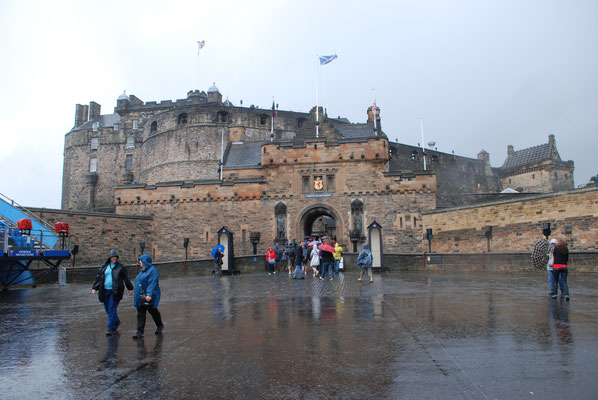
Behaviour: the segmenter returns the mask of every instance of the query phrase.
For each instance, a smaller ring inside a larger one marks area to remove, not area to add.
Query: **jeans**
[[[548,282],[550,289],[551,294],[556,294],[557,290],[556,283],[554,279],[553,271],[552,270],[548,270],[547,272],[548,278]]]
[[[335,258],[334,265],[335,274],[337,274],[338,276],[339,270],[340,260],[336,260]]]
[[[567,283],[568,268],[555,268],[553,271],[553,275],[555,283],[555,289],[554,294],[557,294],[556,286],[556,282],[558,282],[558,286],[559,284],[561,290],[561,294],[564,294],[565,296],[569,296],[568,284]]]
[[[155,324],[157,328],[158,327],[162,326],[161,315],[157,308],[149,308],[143,305],[139,305],[137,316],[137,332],[142,333],[144,332],[146,321],[146,311],[150,313]]]
[[[295,270],[293,276],[293,278],[297,278],[297,275],[299,272],[300,278],[304,278],[304,276],[302,270],[302,265],[298,264],[300,265],[296,265]]]
[[[329,278],[332,278],[333,274],[333,262],[324,262],[320,265],[322,265],[322,268],[321,277],[324,278],[326,274],[326,271],[328,268]]]
[[[104,307],[106,312],[108,316],[108,324],[107,328],[110,330],[116,329],[120,322],[119,318],[117,314],[117,310],[119,303],[115,298],[116,293],[112,290],[105,290],[104,295]]]

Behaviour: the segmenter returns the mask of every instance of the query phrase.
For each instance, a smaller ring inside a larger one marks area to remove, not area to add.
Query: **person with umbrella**
[[[224,248],[225,249],[223,245],[217,245],[212,251],[212,256],[214,259],[214,267],[215,275],[218,276],[222,276],[222,271],[221,267],[223,263],[224,252]]]
[[[334,253],[335,251],[333,247],[331,246],[329,242],[325,242],[319,246],[319,254],[321,259],[322,271],[320,278],[323,280],[326,275],[326,270],[328,269],[329,280],[333,280]]]

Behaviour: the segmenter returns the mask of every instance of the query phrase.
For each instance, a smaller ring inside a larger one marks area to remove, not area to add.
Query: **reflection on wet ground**
[[[554,399],[590,399],[598,397],[598,303],[598,276],[570,275],[571,302],[549,299],[544,277],[489,274],[457,274],[396,273],[376,277],[375,284],[357,282],[355,274],[334,281],[292,280],[285,273],[273,276],[251,275],[220,278],[198,277],[163,280],[160,308],[166,328],[162,337],[155,336],[149,318],[146,339],[133,341],[136,317],[131,298],[125,295],[118,313],[123,323],[118,336],[105,337],[106,315],[96,296],[89,294],[89,285],[72,284],[65,287],[42,287],[0,293],[0,397],[4,399],[21,398],[138,398],[313,399],[332,398],[355,399],[405,398],[420,399],[506,399],[523,398]]]

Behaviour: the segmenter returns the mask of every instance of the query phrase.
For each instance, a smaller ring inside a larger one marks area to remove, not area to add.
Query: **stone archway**
[[[344,234],[342,221],[338,212],[331,206],[320,203],[306,207],[299,215],[296,227],[301,239],[313,233],[326,233],[337,238],[337,240],[341,240],[343,234]],[[318,232],[314,232],[315,227]]]

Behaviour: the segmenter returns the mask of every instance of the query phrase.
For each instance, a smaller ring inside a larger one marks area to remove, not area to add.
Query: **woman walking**
[[[316,244],[312,244],[312,249],[310,255],[311,258],[310,265],[312,267],[313,275],[314,279],[319,273],[320,259],[319,252],[318,248]]]
[[[125,285],[129,291],[129,295],[132,295],[133,286],[129,279],[126,268],[118,261],[119,257],[118,253],[116,249],[111,249],[106,261],[99,270],[92,288],[91,294],[98,293],[99,301],[103,303],[106,312],[108,316],[108,322],[106,336],[110,336],[117,333],[117,329],[121,322],[118,317],[117,310],[119,303],[122,299]]]
[[[134,305],[137,310],[137,331],[133,338],[140,339],[144,337],[144,331],[146,320],[146,311],[149,312],[157,328],[155,334],[161,334],[164,327],[158,307],[161,293],[159,285],[159,276],[156,268],[152,263],[151,255],[145,254],[139,257],[139,265],[141,269],[138,274],[135,280],[135,292]]]
[[[567,280],[568,270],[568,247],[566,241],[560,238],[559,237],[553,251],[554,260],[553,271],[553,275],[555,283],[555,291],[551,298],[556,299],[558,291],[557,288],[557,283],[561,290],[561,295],[565,295],[565,300],[569,302],[569,292]]]
[[[373,261],[373,257],[368,244],[364,244],[363,250],[359,253],[358,258],[356,263],[360,270],[360,276],[358,280],[361,282],[365,271],[370,278],[370,283],[373,283],[372,267]]]

